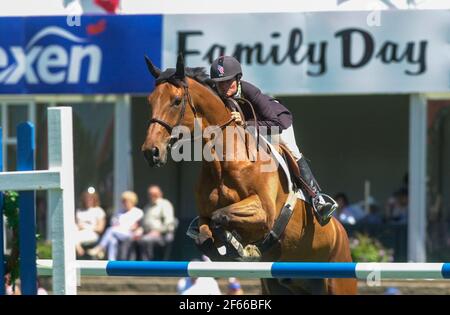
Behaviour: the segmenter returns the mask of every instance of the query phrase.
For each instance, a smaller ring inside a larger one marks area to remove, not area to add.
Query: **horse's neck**
[[[220,137],[214,141],[216,144],[220,145],[225,156],[222,160],[218,159],[211,162],[203,160],[204,166],[211,168],[214,173],[220,177],[229,171],[234,171],[244,165],[248,166],[248,163],[257,159],[257,154],[256,145],[253,137],[241,127],[238,128],[234,122],[221,129],[218,126],[221,126],[231,118],[230,111],[224,104],[220,98],[211,90],[197,82],[194,82],[190,84],[193,88],[191,93],[194,100],[194,104],[202,119],[202,133],[208,127],[217,126],[216,131],[220,133]],[[204,140],[209,142],[209,139]]]
[[[220,98],[216,95],[210,89],[191,79],[190,81],[191,91],[191,95],[194,101],[194,105],[199,113],[203,119],[203,129],[209,126],[220,125],[230,118],[230,112],[224,105]]]

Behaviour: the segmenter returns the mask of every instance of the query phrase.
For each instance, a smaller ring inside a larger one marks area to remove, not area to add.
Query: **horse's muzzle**
[[[160,167],[163,163],[162,159],[161,158],[160,149],[159,151],[158,147],[152,147],[151,149],[143,151],[144,156],[150,167]]]

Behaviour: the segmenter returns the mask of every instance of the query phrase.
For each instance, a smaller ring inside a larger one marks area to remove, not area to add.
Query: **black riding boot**
[[[330,197],[321,193],[321,189],[313,175],[311,170],[305,158],[302,156],[297,162],[300,170],[300,174],[301,178],[299,179],[302,185],[306,191],[312,199],[313,204],[313,208],[315,209],[317,219],[321,225],[327,224],[330,220],[334,211],[336,210],[337,206],[336,202]],[[331,202],[328,202],[323,199],[323,197],[327,197]],[[322,196],[322,198],[319,197]]]

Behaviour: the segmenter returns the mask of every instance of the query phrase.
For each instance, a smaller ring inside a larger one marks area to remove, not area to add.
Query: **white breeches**
[[[280,143],[285,145],[292,153],[294,157],[297,161],[302,157],[302,153],[300,152],[296,143],[294,132],[292,125],[289,128],[282,130],[281,134],[279,135],[279,139]]]
[[[91,230],[87,229],[82,229],[84,230],[78,230],[76,234],[77,242],[81,245],[86,245],[90,244],[95,243],[98,241],[99,237],[99,235],[95,232]]]

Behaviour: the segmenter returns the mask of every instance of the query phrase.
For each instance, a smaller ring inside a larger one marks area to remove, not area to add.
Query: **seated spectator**
[[[170,201],[163,198],[163,193],[159,186],[150,186],[148,189],[149,204],[144,209],[144,218],[141,227],[135,231],[135,238],[138,243],[140,253],[143,260],[152,260],[154,257],[154,245],[157,244],[161,246],[165,246],[168,243],[173,241],[174,236],[175,224],[174,210]]]
[[[334,198],[338,204],[338,208],[335,212],[334,215],[341,223],[354,225],[357,221],[360,218],[364,215],[362,211],[359,207],[350,205],[348,198],[345,193],[338,193]]]
[[[81,194],[81,208],[76,210],[75,216],[77,228],[76,237],[76,251],[79,256],[83,256],[85,253],[83,246],[94,244],[98,242],[100,235],[104,232],[106,221],[106,215],[104,210],[100,207],[99,196],[97,192],[90,193],[86,191]]]
[[[139,222],[143,216],[143,211],[135,206],[138,202],[138,197],[134,192],[126,191],[121,195],[123,208],[118,211],[111,220],[111,227],[107,228],[98,245],[87,252],[92,256],[96,256],[101,259],[105,256],[105,249],[108,253],[108,260],[117,260],[119,241],[122,241],[131,239],[135,231],[139,226]]]

